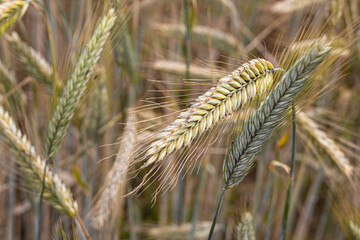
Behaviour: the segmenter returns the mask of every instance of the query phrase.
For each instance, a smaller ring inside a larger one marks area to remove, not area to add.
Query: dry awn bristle
[[[164,129],[156,136],[156,140],[151,145],[147,153],[148,160],[145,166],[160,161],[173,152],[191,144],[194,138],[204,133],[232,113],[237,110],[246,103],[248,99],[253,98],[266,90],[268,86],[272,83],[272,78],[271,73],[274,69],[273,65],[269,62],[263,59],[254,59],[240,67],[227,76],[220,79],[216,86],[212,88],[202,95],[185,111],[180,114],[175,121],[171,123],[168,127]]]
[[[34,148],[26,136],[22,134],[20,130],[18,130],[14,122],[7,112],[0,106],[0,125],[2,132],[10,143],[12,147],[19,156],[18,161],[19,165],[21,166],[25,177],[30,186],[29,186],[32,191],[39,192],[41,191],[45,165],[45,161],[40,158],[36,153]],[[72,217],[76,214],[78,208],[77,203],[73,200],[71,192],[67,188],[62,182],[58,176],[47,167],[45,178],[45,187],[44,198],[48,200],[56,209]]]
[[[10,27],[19,19],[20,19],[27,9],[30,1],[28,0],[26,1],[13,1],[7,2],[0,4],[0,35],[3,35],[9,27]]]

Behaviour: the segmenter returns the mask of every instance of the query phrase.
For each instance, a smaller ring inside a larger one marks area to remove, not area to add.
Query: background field
[[[78,218],[61,202],[57,211],[54,207],[58,200],[40,199],[43,175],[26,175],[26,170],[35,171],[30,165],[22,165],[20,159],[32,159],[18,143],[10,142],[6,130],[5,114],[0,114],[3,139],[0,144],[0,239],[82,239],[86,228],[93,239],[206,239],[209,231],[224,184],[222,166],[234,132],[259,105],[264,96],[257,98],[242,111],[238,111],[208,132],[195,147],[183,150],[166,157],[157,174],[166,173],[171,166],[195,149],[183,171],[177,174],[171,172],[164,184],[176,181],[168,190],[154,194],[162,184],[160,180],[143,186],[137,194],[124,195],[137,188],[148,170],[136,171],[146,161],[134,163],[136,154],[151,143],[148,134],[154,134],[172,122],[180,111],[190,106],[195,99],[240,65],[254,58],[264,58],[276,67],[287,69],[294,62],[286,61],[284,54],[289,52],[290,58],[304,53],[306,47],[313,43],[330,44],[334,51],[330,53],[333,64],[312,77],[312,81],[319,82],[306,94],[297,97],[295,171],[285,238],[298,240],[307,239],[360,239],[359,190],[360,97],[359,0],[272,1],[260,0],[120,0],[106,1],[36,0],[30,1],[0,1],[0,104],[12,117],[17,128],[27,135],[38,155],[47,160],[52,171],[56,172],[70,191],[78,206]],[[257,163],[240,184],[226,191],[213,239],[279,239],[290,178],[293,128],[290,110],[256,157]],[[79,73],[73,78],[78,92],[72,91],[69,102],[76,101],[70,117],[56,110],[66,92],[67,83],[78,69]],[[24,11],[13,19],[6,18],[9,2],[26,4],[15,7]],[[50,157],[51,121],[60,123],[54,134],[53,144],[59,139],[59,146]],[[84,46],[99,32],[88,52]],[[106,182],[113,187],[102,194]],[[100,22],[108,16],[107,24],[99,27]],[[63,191],[55,187],[52,191],[61,195]],[[281,71],[277,71],[275,81],[279,81]],[[113,20],[114,28],[106,29]],[[106,178],[112,168],[114,174]],[[66,201],[73,204],[70,196]],[[112,16],[110,8],[116,9]]]

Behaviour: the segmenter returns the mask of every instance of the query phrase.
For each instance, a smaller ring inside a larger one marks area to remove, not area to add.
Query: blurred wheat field
[[[360,1],[356,0],[121,0],[90,1],[74,0],[2,0],[0,4],[0,147],[0,239],[132,239],[233,239],[242,240],[269,239],[321,240],[360,239],[360,94],[360,50],[359,45]]]

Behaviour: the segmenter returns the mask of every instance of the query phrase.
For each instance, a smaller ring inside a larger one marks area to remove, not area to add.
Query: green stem
[[[75,223],[78,229],[82,229],[80,224],[78,220],[75,218]],[[86,237],[83,231],[80,231],[81,238],[85,240],[86,238]]]
[[[49,9],[49,14],[48,14],[44,11],[46,18],[45,16],[46,28],[48,33],[52,63],[53,71],[54,91],[53,95],[55,99],[57,95],[57,90],[56,67],[55,56],[56,56],[54,44],[53,34],[51,24],[51,12]],[[48,165],[51,159],[47,159],[44,170],[43,175],[41,192],[40,193],[40,198],[38,208],[38,227],[36,235],[36,240],[40,240],[41,236],[42,215],[42,209],[43,197],[45,189],[45,178]]]
[[[190,32],[189,13],[187,0],[183,0],[184,8],[184,14],[186,30],[185,37],[185,48],[186,66],[186,79],[188,80],[190,77],[190,69],[191,53]]]
[[[295,106],[293,103],[292,107],[293,123],[293,141],[292,150],[291,161],[290,180],[289,185],[287,191],[286,201],[284,211],[282,223],[282,227],[281,231],[280,240],[285,240],[286,238],[286,230],[288,217],[289,213],[291,198],[292,189],[294,180],[294,171],[295,163],[296,143],[296,113]]]
[[[75,221],[78,225],[81,233],[83,237],[84,236],[85,236],[84,240],[92,240],[92,239],[85,226],[78,212],[76,212],[75,215]]]
[[[15,178],[15,165],[13,161],[12,160],[10,167],[10,169],[8,177],[9,192],[8,201],[8,228],[7,235],[8,233],[7,239],[9,240],[13,240],[14,238],[14,209],[16,194],[15,183],[16,185]]]
[[[43,173],[42,186],[40,194],[40,198],[38,208],[38,227],[37,232],[38,230],[36,237],[37,240],[40,240],[41,236],[42,216],[42,209],[43,197],[45,189],[45,178],[48,165],[50,161],[50,159],[47,159],[45,163],[45,165]]]
[[[219,214],[223,200],[226,189],[225,187],[224,187],[220,198],[216,212],[212,223],[210,231],[208,236],[208,240],[211,240],[215,227],[217,220],[217,218]]]
[[[205,173],[204,168],[206,166],[202,166],[200,170],[199,177],[199,181],[196,193],[196,197],[195,199],[193,212],[192,221],[192,225],[189,240],[194,240],[195,233],[199,207],[201,191],[202,187],[203,189],[204,181],[204,175],[205,177],[204,171]]]
[[[184,213],[184,199],[185,183],[184,181],[185,171],[186,170],[182,169],[179,176],[178,194],[178,198],[176,212],[176,221],[179,225],[183,222],[184,216],[183,211]]]
[[[186,68],[185,77],[186,79],[190,79],[190,64],[191,58],[190,37],[190,28],[189,17],[188,2],[187,0],[183,0],[184,13],[184,17],[186,29],[185,44],[185,48]],[[182,169],[179,176],[178,195],[178,201],[176,211],[176,220],[178,224],[181,224],[184,218],[184,197],[185,183],[184,181],[185,171],[186,170]],[[185,85],[186,95],[189,93],[189,86]],[[188,96],[183,97],[186,99],[187,97]]]

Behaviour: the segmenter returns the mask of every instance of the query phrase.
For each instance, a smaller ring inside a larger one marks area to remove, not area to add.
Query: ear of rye
[[[238,224],[237,229],[237,240],[241,240],[243,239],[250,240],[254,240],[256,239],[255,234],[253,218],[252,214],[249,212],[245,212],[241,218],[241,222]]]
[[[0,36],[4,34],[8,28],[15,24],[23,15],[26,11],[29,5],[29,0],[25,1],[11,1],[0,4]]]
[[[220,79],[216,86],[212,88],[202,95],[185,111],[180,114],[169,126],[164,129],[156,136],[156,140],[151,144],[147,154],[148,159],[145,166],[161,161],[168,155],[191,144],[195,138],[203,134],[220,122],[227,116],[232,114],[246,104],[250,100],[260,95],[266,91],[272,83],[272,71],[275,69],[271,63],[263,59],[253,59],[248,63],[244,64],[230,74]]]
[[[317,123],[314,122],[307,113],[303,112],[299,113],[298,121],[300,128],[315,142],[316,146],[322,150],[330,157],[346,176],[350,178],[353,171],[353,168],[349,159],[345,155],[341,148],[325,131],[321,130]]]
[[[60,179],[58,175],[53,172],[49,166],[47,168],[46,173],[44,178],[45,162],[40,156],[36,154],[35,149],[28,139],[26,135],[22,134],[20,130],[18,130],[13,120],[8,113],[0,105],[0,127],[2,134],[3,134],[16,155],[17,162],[21,167],[23,174],[23,176],[29,186],[30,190],[37,193],[41,192],[43,181],[45,178],[45,187],[44,198],[57,210],[71,217],[74,217],[77,211],[78,207],[77,203],[73,200],[71,192],[69,190]]]
[[[115,205],[120,202],[119,197],[124,194],[121,190],[125,191],[126,178],[130,164],[131,156],[135,146],[135,137],[136,127],[134,123],[136,122],[136,115],[133,113],[129,113],[128,118],[123,136],[124,136],[119,149],[117,157],[111,169],[106,178],[105,183],[100,192],[99,198],[93,208],[91,212],[91,223],[94,228],[100,228],[104,226],[108,219],[112,211],[116,208]]]
[[[10,34],[5,34],[5,37],[9,43],[11,48],[16,54],[20,61],[33,77],[38,81],[46,85],[50,90],[52,86],[52,80],[53,70],[49,63],[41,56],[39,52],[38,52],[26,43],[21,40],[19,36],[15,31]]]
[[[46,152],[50,158],[56,154],[65,136],[75,111],[81,100],[87,87],[91,74],[100,56],[106,41],[115,22],[116,17],[113,8],[103,18],[88,42],[79,58],[78,58],[76,66],[71,75],[65,87],[63,94],[59,100],[48,127],[46,139]]]
[[[281,121],[281,119],[293,102],[296,95],[299,92],[306,86],[309,81],[309,74],[318,66],[322,63],[330,51],[330,47],[324,46],[313,46],[310,50],[297,60],[293,66],[286,72],[273,90],[266,98],[256,112],[248,119],[242,132],[232,143],[229,150],[223,165],[223,175],[225,182],[225,187],[228,188],[239,183],[249,172],[256,162],[254,158],[262,149],[266,142],[270,137],[273,131]]]

